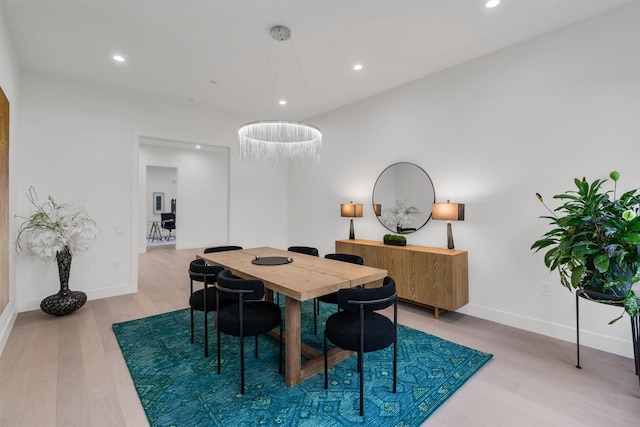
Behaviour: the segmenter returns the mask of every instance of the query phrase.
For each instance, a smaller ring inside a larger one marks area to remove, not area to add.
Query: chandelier
[[[311,162],[318,163],[321,157],[322,141],[321,131],[316,127],[307,123],[281,120],[263,120],[245,123],[238,130],[239,142],[239,156],[241,160],[253,161],[261,163],[275,164],[292,162],[299,163]],[[277,41],[285,41],[290,39],[291,31],[287,26],[277,25],[270,29],[271,37]]]

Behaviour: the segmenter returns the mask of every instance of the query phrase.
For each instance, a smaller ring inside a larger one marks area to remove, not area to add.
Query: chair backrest
[[[220,266],[210,265],[206,265],[205,261],[201,259],[197,259],[190,262],[189,269],[189,273],[191,280],[202,282],[206,281],[207,284],[213,284],[216,282],[217,276],[224,268]]]
[[[231,246],[220,246],[205,248],[204,251],[205,254],[226,251],[237,250],[244,249],[240,246],[235,246],[229,245]]]
[[[364,264],[364,259],[360,256],[351,254],[341,253],[334,253],[330,254],[326,254],[324,258],[330,259],[362,265]]]
[[[171,213],[161,213],[161,228],[168,230],[176,230],[175,214]]]
[[[229,294],[235,294],[242,295],[244,301],[251,300],[261,300],[264,296],[264,283],[259,280],[250,280],[244,279],[234,276],[230,270],[225,269],[218,274],[216,289],[221,292]]]
[[[175,214],[171,213],[161,213],[161,220],[164,221],[175,221]]]
[[[305,246],[291,246],[286,250],[293,252],[305,254],[315,256],[319,256],[319,252],[317,248]]]
[[[359,312],[361,305],[365,311],[375,311],[384,309],[394,304],[397,300],[396,285],[394,280],[388,275],[383,281],[383,286],[376,288],[367,288],[357,287],[339,290],[337,294],[338,305],[341,310],[349,312]]]

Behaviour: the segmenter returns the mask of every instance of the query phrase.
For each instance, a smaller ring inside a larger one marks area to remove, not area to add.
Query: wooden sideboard
[[[404,246],[398,246],[386,245],[382,242],[365,240],[337,240],[335,244],[336,253],[349,253],[363,257],[365,265],[385,269],[395,281],[399,299],[433,308],[437,319],[441,310],[453,311],[468,303],[468,253],[464,251],[410,245]]]

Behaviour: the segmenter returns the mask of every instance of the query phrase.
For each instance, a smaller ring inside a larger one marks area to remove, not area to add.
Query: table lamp
[[[353,240],[355,237],[354,229],[353,218],[358,217],[362,217],[363,215],[362,204],[355,204],[351,201],[350,203],[346,204],[341,204],[341,217],[347,217],[351,218],[350,221],[350,230],[349,239]]]
[[[447,245],[448,249],[454,249],[454,243],[452,231],[451,221],[465,220],[464,219],[465,204],[451,203],[448,199],[446,203],[432,203],[432,218],[436,220],[447,220]]]

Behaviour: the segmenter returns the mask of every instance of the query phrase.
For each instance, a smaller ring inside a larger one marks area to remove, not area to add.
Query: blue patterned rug
[[[295,387],[286,387],[283,376],[278,374],[278,347],[276,339],[266,336],[260,336],[260,359],[253,358],[253,338],[245,341],[246,391],[243,395],[238,394],[239,385],[238,338],[222,335],[222,374],[217,374],[215,329],[210,327],[210,357],[205,359],[203,349],[202,313],[196,312],[196,343],[190,344],[189,310],[185,309],[151,317],[115,324],[113,328],[151,426],[350,426],[355,425],[378,426],[419,426],[493,356],[401,325],[398,330],[398,363],[397,394],[392,393],[392,348],[364,354],[365,386],[365,416],[359,417],[359,389],[355,355],[329,370],[329,390],[324,390],[324,374],[320,373]],[[313,335],[312,303],[303,303],[303,341],[321,350],[324,321],[332,308],[324,309],[319,319],[318,336]]]

